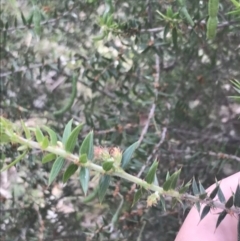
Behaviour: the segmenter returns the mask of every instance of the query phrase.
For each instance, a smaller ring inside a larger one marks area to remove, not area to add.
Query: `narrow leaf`
[[[200,217],[200,221],[208,214],[211,208],[209,207],[211,206],[205,206],[203,209]]]
[[[171,178],[172,180],[171,185],[171,189],[175,189],[179,178],[180,172],[181,174],[181,169],[179,169],[179,170],[172,174]]]
[[[219,188],[218,193],[218,198],[221,203],[225,203],[226,199],[225,201],[225,197],[221,189],[222,188]]]
[[[43,141],[44,137],[44,136],[41,130],[39,130],[41,129],[37,127],[35,131],[35,134],[37,142],[40,143]]]
[[[52,185],[51,184],[57,176],[61,170],[64,164],[64,158],[60,157],[57,157],[54,163],[53,164],[50,174],[49,178],[48,185]]]
[[[11,163],[0,170],[0,173],[5,171],[6,170],[7,170],[11,167],[18,163],[18,162],[24,158],[27,153],[27,151],[24,152],[19,156],[12,162]]]
[[[176,27],[175,26],[172,30],[172,37],[174,48],[177,49],[178,48],[178,44],[177,39],[178,39],[178,35]]]
[[[43,128],[48,134],[50,138],[50,144],[54,146],[57,144],[57,134],[50,128],[46,126],[43,126]]]
[[[156,173],[158,165],[158,162],[155,160],[151,166],[146,176],[145,181],[150,184],[152,184],[154,180]]]
[[[199,194],[199,190],[194,176],[192,183],[192,188],[194,195],[198,195]]]
[[[31,137],[30,130],[26,127],[25,123],[21,120],[21,124],[23,128],[25,135],[25,136],[28,140],[32,138]]]
[[[64,173],[63,178],[63,183],[64,183],[77,171],[78,167],[78,165],[71,163],[73,164],[70,164]]]
[[[219,184],[217,184],[217,185],[213,190],[209,196],[211,199],[214,199],[218,192],[219,188]]]
[[[226,209],[227,208],[231,208],[233,205],[233,196],[231,196],[225,204]]]
[[[100,203],[102,203],[102,202],[104,198],[108,188],[109,188],[111,177],[108,175],[103,175],[100,179],[98,193],[98,195]]]
[[[143,195],[144,191],[141,187],[138,191],[137,189],[137,191],[134,195],[134,199],[132,205],[133,206],[138,202]]]
[[[65,146],[67,140],[71,133],[72,128],[72,124],[73,120],[72,118],[67,124],[64,129],[62,140],[62,142]]]
[[[21,17],[24,25],[27,25],[27,23],[26,19],[21,11]]]
[[[125,150],[122,157],[121,163],[121,167],[124,169],[126,169],[126,168],[130,162],[132,156],[136,148],[138,147],[139,143],[138,141],[134,143]]]
[[[219,215],[218,220],[217,218],[216,228],[217,230],[217,228],[226,216],[227,215],[227,211],[225,210],[223,210]]]
[[[94,156],[93,139],[93,131],[91,131],[85,138],[82,143],[80,149],[79,154],[80,156],[84,154],[87,154],[88,160],[92,160]]]
[[[83,124],[79,124],[71,133],[66,142],[65,146],[65,150],[68,152],[72,152],[76,144],[79,133],[81,130],[83,126]]]
[[[56,160],[56,155],[52,153],[49,153],[47,154],[43,157],[42,162],[44,164],[48,162],[53,161],[55,158]]]
[[[85,167],[81,167],[79,177],[80,182],[85,196],[87,195],[88,188],[89,184],[90,174],[89,169]]]
[[[234,198],[234,206],[236,207],[240,207],[240,187],[238,183],[235,193]]]
[[[199,186],[200,194],[205,194],[206,192],[200,181],[199,182]]]
[[[41,145],[43,149],[46,149],[49,145],[49,141],[47,136],[46,135],[42,141]]]

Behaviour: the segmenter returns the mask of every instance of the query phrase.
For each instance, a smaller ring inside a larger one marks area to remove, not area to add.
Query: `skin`
[[[228,214],[215,231],[215,228],[218,217],[218,213],[222,211],[221,209],[217,209],[211,210],[203,220],[199,223],[200,218],[198,212],[194,206],[189,213],[182,226],[175,240],[176,241],[187,241],[191,240],[198,241],[237,241],[237,225],[238,221],[236,217]],[[226,201],[232,195],[232,191],[235,192],[237,185],[240,180],[240,172],[221,180],[220,186],[224,194]],[[209,194],[215,188],[215,183],[206,190]],[[201,211],[204,206],[202,204]]]

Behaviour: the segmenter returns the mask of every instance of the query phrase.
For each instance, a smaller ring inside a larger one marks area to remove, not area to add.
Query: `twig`
[[[13,32],[17,30],[30,29],[34,27],[34,24],[30,24],[32,25],[23,25],[9,28],[5,29],[1,29],[0,32]],[[67,16],[68,14],[72,12],[73,8],[71,10],[66,12],[55,18],[43,21],[40,22],[40,25],[52,24],[59,20],[63,17]]]
[[[159,148],[163,143],[166,137],[167,129],[168,128],[164,127],[161,134],[161,138],[160,140],[155,146],[151,155],[148,156],[150,157],[148,157],[146,162],[145,165],[143,165],[137,176],[138,177],[140,177],[144,171],[145,169],[148,165],[151,159],[155,158],[157,152]]]
[[[141,133],[140,137],[138,141],[139,141],[139,145],[140,145],[143,139],[147,132],[150,122],[150,121],[154,115],[155,110],[156,106],[155,102],[154,104],[153,102],[151,109],[149,113],[148,118],[144,127]]]
[[[234,21],[226,21],[218,24],[217,28],[221,28],[231,26],[234,24],[236,24],[240,22],[236,20],[232,20]],[[156,33],[164,30],[164,27],[158,27],[154,28],[146,29],[141,29],[141,31],[139,32],[143,33],[145,32]],[[200,25],[206,25],[206,21],[202,21],[201,20]],[[194,28],[190,26],[189,25],[188,29],[191,30]]]
[[[234,160],[240,162],[240,157],[238,157],[234,155],[224,153],[220,152],[216,152],[210,151],[208,152],[200,152],[204,155],[207,155],[216,157],[220,159],[227,159]],[[173,152],[178,153],[186,153],[193,154],[197,152],[198,151],[194,151],[180,150],[172,150]]]

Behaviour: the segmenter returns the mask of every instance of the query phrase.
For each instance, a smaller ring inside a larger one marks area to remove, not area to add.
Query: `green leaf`
[[[219,188],[218,193],[218,198],[221,203],[225,203],[226,199],[225,201],[225,197],[221,189],[222,188]]]
[[[104,176],[101,176],[99,184],[98,195],[100,203],[102,203],[103,200],[106,194],[107,190],[108,189],[110,184],[111,176],[107,175],[102,175]]]
[[[27,23],[26,19],[21,11],[21,16],[23,24],[26,25],[27,25]]]
[[[50,174],[49,178],[48,185],[51,185],[54,180],[57,176],[61,170],[64,164],[64,158],[60,157],[59,158],[58,156],[53,164]]]
[[[24,145],[20,146],[17,148],[17,151],[23,151],[28,149],[28,146]]]
[[[41,129],[37,127],[35,131],[35,134],[37,142],[40,143],[43,141],[44,137],[44,136],[41,130],[39,130]]]
[[[64,183],[77,171],[78,167],[78,165],[71,163],[67,168],[65,172],[64,171],[63,179],[63,183]]]
[[[31,13],[31,14],[27,21],[28,26],[31,26],[33,18],[33,13]]]
[[[176,27],[175,26],[172,30],[172,36],[173,44],[175,49],[178,49],[178,45],[177,38],[178,40],[178,35]]]
[[[18,162],[24,158],[27,153],[27,151],[24,152],[20,155],[12,162],[8,165],[4,167],[0,170],[0,173],[5,171],[6,170],[7,170],[11,167],[18,163]]]
[[[45,155],[42,159],[42,163],[44,164],[48,162],[53,161],[55,158],[56,160],[56,155],[52,153],[49,153]]]
[[[62,140],[62,142],[65,146],[67,140],[69,137],[71,133],[72,128],[72,124],[73,120],[72,118],[67,124],[64,129]]]
[[[93,131],[91,131],[85,138],[82,143],[80,149],[79,154],[80,156],[84,154],[87,154],[88,160],[93,160],[94,156],[93,139]]]
[[[238,183],[235,193],[234,198],[234,206],[236,207],[240,207],[240,187]]]
[[[223,210],[219,215],[218,220],[217,218],[216,228],[217,230],[217,228],[226,216],[227,215],[227,211],[225,210]]]
[[[215,188],[213,190],[209,196],[211,199],[214,199],[218,192],[219,188],[219,184],[217,183]]]
[[[200,181],[199,182],[199,186],[200,194],[205,194],[206,192]]]
[[[164,211],[166,211],[166,205],[165,200],[161,195],[161,199],[160,200]]]
[[[90,173],[89,169],[85,167],[81,167],[79,177],[80,182],[85,196],[87,195],[88,187],[89,185]]]
[[[166,191],[173,189],[177,188],[176,187],[177,182],[181,171],[181,169],[179,169],[179,170],[172,174],[163,185],[163,189]]]
[[[192,189],[195,196],[199,194],[200,193],[196,182],[195,177],[193,177],[192,185]]]
[[[79,159],[80,163],[84,164],[87,163],[88,159],[87,158],[87,154],[82,154]]]
[[[225,206],[227,209],[232,207],[233,205],[233,196],[231,196],[225,204]]]
[[[57,142],[57,134],[50,128],[46,126],[41,127],[47,132],[50,138],[50,144],[54,146],[56,146]]]
[[[82,130],[83,124],[79,124],[71,133],[67,140],[66,139],[65,150],[68,152],[72,152],[76,144],[78,136],[80,131]]]
[[[211,208],[210,206],[205,206],[202,211],[200,218],[200,221],[208,214]]]
[[[167,23],[164,29],[164,39],[166,42],[166,37],[170,29],[170,23]]]
[[[23,128],[25,135],[25,136],[28,140],[32,138],[31,137],[30,130],[26,127],[25,123],[21,120],[21,124]]]
[[[45,149],[49,146],[49,141],[47,136],[45,136],[41,144],[42,148]]]
[[[126,169],[128,165],[130,162],[132,156],[136,148],[138,147],[139,143],[138,141],[134,143],[125,150],[122,157],[121,163],[121,167],[124,169]]]
[[[196,202],[195,204],[196,208],[200,215],[200,211],[201,207],[200,202]]]
[[[155,160],[151,166],[146,176],[145,181],[150,184],[152,184],[154,180],[156,173],[158,165],[158,162]]]
[[[179,170],[172,174],[171,177],[172,180],[171,185],[171,189],[175,189],[179,178],[180,172],[181,174],[181,169],[179,169]]]
[[[191,181],[188,182],[188,183],[184,185],[183,183],[179,190],[179,193],[182,194],[186,192],[189,188],[191,184]]]
[[[102,167],[104,170],[104,171],[108,172],[106,171],[110,171],[113,167],[114,161],[105,161],[104,163],[103,161]]]
[[[144,194],[144,190],[141,188],[138,190],[137,191],[134,195],[134,199],[132,205],[133,206],[138,202],[143,195]]]

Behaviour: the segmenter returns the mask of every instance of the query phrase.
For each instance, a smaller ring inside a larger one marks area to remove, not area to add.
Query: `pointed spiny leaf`
[[[79,179],[83,190],[85,197],[87,194],[89,184],[90,174],[90,173],[89,169],[85,167],[81,167],[79,175]]]
[[[100,203],[102,203],[102,202],[104,198],[108,188],[110,184],[111,177],[108,175],[103,175],[100,179],[98,193],[98,195]]]
[[[50,144],[54,146],[57,144],[57,134],[50,128],[46,126],[43,126],[43,128],[48,134],[50,138]]]
[[[240,187],[238,183],[235,193],[234,198],[234,206],[236,207],[240,207]]]
[[[211,199],[214,199],[218,192],[219,188],[219,184],[217,183],[215,188],[213,190],[209,196]]]
[[[199,190],[196,182],[195,177],[193,177],[192,186],[192,188],[194,195],[198,195],[199,194]]]
[[[41,129],[37,127],[35,131],[35,134],[37,142],[40,143],[43,141],[44,137],[44,136],[41,130],[39,130]]]
[[[55,158],[56,160],[56,155],[52,153],[49,153],[45,155],[42,159],[42,163],[44,164],[48,162],[53,161]]]
[[[141,188],[138,190],[137,191],[134,195],[134,199],[132,205],[133,206],[138,202],[143,195],[144,194],[144,190]]]
[[[78,167],[78,165],[71,163],[73,164],[70,164],[64,173],[63,178],[63,183],[64,183],[77,171]]]
[[[83,124],[79,124],[71,133],[67,140],[66,139],[65,150],[68,152],[72,152],[76,144],[79,132],[80,132],[83,126]]]
[[[222,221],[223,221],[227,214],[227,212],[228,211],[224,210],[219,214],[218,220],[217,218],[216,228],[216,230]]]
[[[149,170],[146,176],[145,181],[150,184],[152,184],[154,180],[156,173],[158,165],[158,162],[156,161],[154,161]]]
[[[227,209],[232,207],[233,205],[233,195],[232,195],[225,204],[225,206]]]
[[[218,198],[221,203],[225,203],[226,200],[224,195],[221,189],[222,188],[219,188],[218,193]]]
[[[210,206],[205,206],[202,211],[200,218],[200,221],[208,214],[211,208]]]
[[[72,118],[67,124],[64,129],[63,135],[62,138],[62,142],[65,146],[67,140],[71,133],[72,128],[72,124],[73,120]]]
[[[139,143],[138,141],[134,143],[126,149],[123,153],[123,154],[121,162],[121,167],[124,169],[126,169],[128,165],[129,164],[133,154],[136,148],[138,147]]]
[[[91,131],[85,138],[82,143],[79,151],[79,156],[84,155],[82,154],[86,154],[88,158],[88,160],[93,160],[94,156],[93,138],[93,131]]]
[[[64,164],[64,158],[60,157],[57,157],[54,163],[53,164],[50,174],[49,178],[48,185],[52,185],[51,184],[57,176],[61,170]]]

